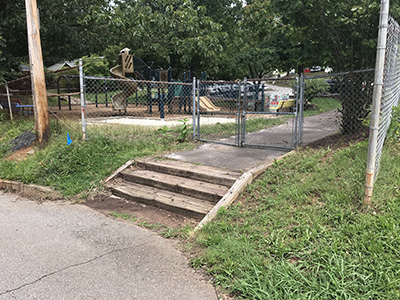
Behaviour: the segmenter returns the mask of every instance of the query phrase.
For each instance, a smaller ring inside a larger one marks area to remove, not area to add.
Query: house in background
[[[60,62],[48,67],[47,70],[50,71],[56,71],[60,70],[64,68],[68,68],[73,67],[78,65],[79,59],[75,59],[72,61],[66,61]]]

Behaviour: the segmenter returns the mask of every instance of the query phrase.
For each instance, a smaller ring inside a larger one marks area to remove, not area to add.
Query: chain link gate
[[[301,108],[299,81],[297,77],[288,79],[258,79],[239,81],[198,81],[196,91],[197,96],[194,102],[193,117],[196,121],[194,132],[196,140],[207,142],[236,146],[289,151],[296,148],[301,139],[300,132],[302,120]]]

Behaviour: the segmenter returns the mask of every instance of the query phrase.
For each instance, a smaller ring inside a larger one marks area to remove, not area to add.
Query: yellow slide
[[[122,81],[119,83],[123,90],[122,92],[115,94],[112,98],[111,97],[113,110],[126,110],[126,99],[128,98],[135,93],[138,87],[137,83],[133,81]],[[124,76],[123,77],[122,67],[120,66],[116,66],[110,70],[111,75],[113,78],[129,80]]]
[[[221,110],[221,108],[214,105],[206,96],[202,96],[201,98],[200,96],[200,107],[203,111],[212,112],[217,112]]]

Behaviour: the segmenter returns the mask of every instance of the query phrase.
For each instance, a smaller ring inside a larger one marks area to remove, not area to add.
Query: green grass
[[[340,101],[334,98],[327,98],[323,97],[325,98],[314,98],[311,102],[311,104],[315,105],[315,108],[311,110],[305,110],[304,115],[307,116],[311,116],[319,114],[325,112],[333,110],[336,110],[342,107]]]
[[[193,242],[200,254],[191,261],[194,268],[203,267],[215,278],[215,282],[240,299],[400,299],[400,291],[400,145],[388,145],[383,154],[380,175],[375,188],[373,202],[375,206],[367,211],[362,205],[367,147],[364,142],[336,152],[329,149],[317,150],[305,150],[276,163],[251,185],[235,204],[227,209],[221,209],[216,219],[201,230]]]
[[[142,127],[118,126],[105,126],[91,127],[89,133],[89,139],[86,143],[81,141],[81,129],[78,122],[67,121],[59,122],[51,121],[52,136],[48,146],[42,150],[36,149],[35,154],[21,161],[10,161],[6,159],[7,151],[11,148],[10,141],[25,131],[34,129],[33,120],[20,119],[13,123],[9,122],[0,123],[0,169],[1,179],[15,180],[27,183],[32,183],[54,187],[66,196],[70,196],[89,191],[99,185],[100,181],[104,179],[128,160],[145,156],[158,155],[170,151],[190,149],[194,147],[194,143],[177,143],[176,138],[179,134],[179,128],[175,128],[170,136],[163,136],[155,130],[146,129]],[[68,147],[67,143],[67,132],[74,142]]]
[[[237,123],[219,123],[212,125],[202,125],[200,131],[201,138],[221,139],[236,135],[237,133]],[[274,118],[275,119],[254,118],[246,120],[246,132],[248,133],[258,131],[270,127],[282,124],[283,122],[282,120]]]
[[[110,212],[109,215],[115,218],[119,219],[128,220],[134,222],[138,221],[137,220],[135,217],[125,213]]]

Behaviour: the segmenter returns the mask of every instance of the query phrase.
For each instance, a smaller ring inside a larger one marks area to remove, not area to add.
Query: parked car
[[[318,66],[312,68],[311,67],[310,72],[321,72],[322,71],[322,67]]]

